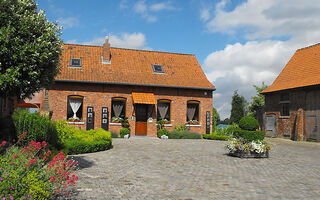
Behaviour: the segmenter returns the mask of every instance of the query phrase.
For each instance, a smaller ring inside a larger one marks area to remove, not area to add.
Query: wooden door
[[[320,117],[320,91],[310,91],[307,93],[306,100],[306,139],[309,140],[315,140],[320,141],[320,129],[319,125],[320,125],[319,121]]]
[[[276,115],[274,114],[270,114],[266,116],[267,122],[266,131],[266,135],[269,137],[275,137],[277,136],[276,131]]]
[[[147,114],[148,108],[147,110],[147,105],[143,104],[136,104],[135,106],[136,116],[136,120],[135,135],[147,135]]]

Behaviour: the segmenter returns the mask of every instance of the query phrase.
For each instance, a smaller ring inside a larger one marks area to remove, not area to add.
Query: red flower
[[[15,155],[12,157],[16,158],[19,156]]]
[[[10,165],[14,165],[15,163],[14,162],[10,162]]]

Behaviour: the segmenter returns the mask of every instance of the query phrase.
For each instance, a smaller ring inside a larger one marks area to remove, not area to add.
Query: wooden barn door
[[[266,135],[269,137],[275,137],[277,136],[276,129],[276,115],[274,114],[268,114],[266,117],[267,120],[265,121],[267,121],[266,126]]]
[[[307,93],[306,100],[306,139],[309,140],[315,140],[320,141],[320,126],[319,128],[320,122],[320,91],[311,91]]]

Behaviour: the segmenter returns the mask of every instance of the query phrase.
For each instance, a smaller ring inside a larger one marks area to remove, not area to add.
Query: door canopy
[[[132,92],[132,96],[134,104],[156,104],[156,101],[153,93],[140,93]]]

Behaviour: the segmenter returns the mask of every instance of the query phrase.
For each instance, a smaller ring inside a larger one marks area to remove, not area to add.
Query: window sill
[[[186,124],[187,127],[201,127],[201,124]]]
[[[119,123],[111,123],[108,125],[115,126],[121,126],[123,124]]]
[[[83,122],[68,122],[68,124],[73,125],[83,125],[85,123]]]
[[[172,127],[172,124],[163,124],[165,128],[166,127]],[[160,124],[155,124],[158,125]]]
[[[279,119],[289,119],[291,117],[289,116],[279,116]]]

